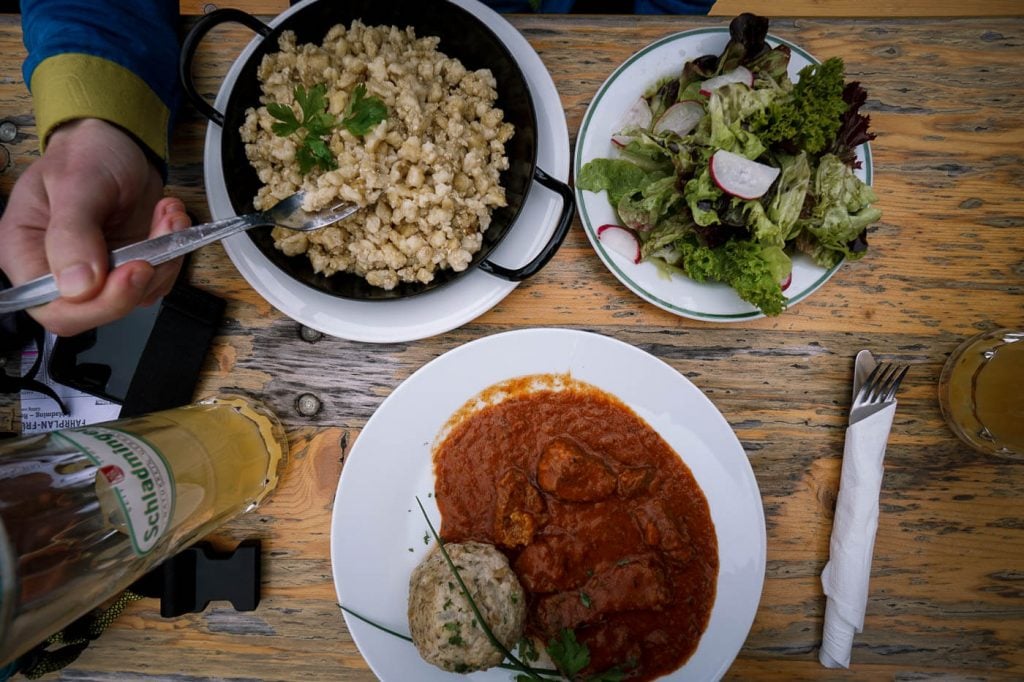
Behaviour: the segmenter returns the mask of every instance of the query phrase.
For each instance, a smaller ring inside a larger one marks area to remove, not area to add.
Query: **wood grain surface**
[[[228,299],[228,316],[204,368],[200,394],[235,388],[259,396],[283,416],[292,446],[289,467],[280,488],[263,508],[228,525],[215,540],[226,548],[243,538],[262,537],[266,551],[263,604],[253,613],[237,613],[220,603],[199,614],[164,621],[152,600],[138,602],[73,665],[48,679],[85,680],[365,680],[374,679],[346,630],[335,601],[329,554],[329,527],[334,490],[347,452],[378,404],[419,366],[461,344],[496,332],[534,326],[561,326],[594,331],[631,343],[663,359],[697,385],[725,415],[747,452],[763,496],[768,532],[767,575],[755,623],[728,679],[945,679],[1024,680],[1024,464],[978,455],[955,438],[942,421],[936,394],[937,378],[947,355],[960,341],[985,329],[1024,326],[1024,113],[1024,19],[1018,18],[884,19],[776,19],[771,31],[821,57],[842,56],[850,78],[862,81],[870,94],[866,108],[878,137],[874,144],[875,186],[884,217],[871,234],[868,256],[845,266],[817,293],[777,318],[718,325],[679,318],[643,302],[618,283],[595,255],[578,222],[550,265],[487,313],[455,331],[417,342],[371,345],[324,337],[312,343],[301,338],[299,325],[273,309],[240,277],[219,245],[204,248],[193,261],[193,282]],[[817,661],[824,605],[819,576],[826,561],[849,403],[853,356],[862,348],[911,364],[889,441],[865,630],[856,638],[851,671],[827,671]],[[644,45],[679,30],[724,24],[716,18],[520,16],[510,18],[540,54],[560,91],[572,140],[593,94],[616,66]],[[37,156],[30,102],[21,79],[22,48],[17,20],[0,16],[0,117],[17,123],[18,138],[4,145],[13,162],[0,176],[0,191],[6,196],[19,173]],[[203,120],[188,108],[176,132],[170,187],[201,220],[208,217],[202,179]],[[203,47],[196,72],[201,91],[212,94],[249,35],[225,30]],[[319,396],[324,408],[312,418],[299,416],[294,403],[303,392]],[[0,421],[17,422],[17,401],[0,402]]]

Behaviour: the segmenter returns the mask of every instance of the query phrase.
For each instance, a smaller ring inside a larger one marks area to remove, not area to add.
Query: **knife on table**
[[[852,396],[854,402],[866,380],[875,369],[877,363],[870,351],[866,349],[857,353],[855,361]],[[861,420],[887,407],[887,403],[865,405],[851,409],[848,422],[851,426]]]

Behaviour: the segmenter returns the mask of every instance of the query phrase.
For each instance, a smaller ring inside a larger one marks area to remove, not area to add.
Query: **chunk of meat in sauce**
[[[495,490],[494,525],[493,531],[495,544],[509,548],[520,547],[530,543],[537,528],[543,522],[545,505],[540,493],[532,485],[523,471],[510,467],[500,478]]]
[[[557,439],[548,445],[540,457],[537,468],[537,481],[541,489],[565,501],[578,502],[591,502],[604,499],[615,493],[617,480],[615,474],[598,458],[586,452],[576,444],[564,439]]]
[[[635,631],[627,625],[612,619],[579,628],[576,632],[578,642],[587,646],[590,653],[590,663],[580,672],[584,675],[593,674],[617,666],[629,669],[629,662],[641,660],[643,649]]]
[[[617,479],[616,490],[618,496],[624,499],[634,498],[647,493],[651,482],[654,477],[654,469],[651,467],[631,467],[620,472]]]
[[[670,514],[661,500],[653,499],[636,506],[631,512],[646,544],[653,548],[660,548],[665,555],[676,562],[685,563],[693,559],[693,547],[686,526],[677,522],[675,518]]]
[[[644,541],[635,523],[631,523],[628,513],[614,514],[594,513],[598,510],[573,505],[570,509],[558,509],[552,504],[551,513],[561,512],[561,524],[553,525],[551,521],[534,535],[533,541],[520,552],[513,565],[524,586],[530,593],[547,593],[564,591],[580,587],[592,576],[595,567],[612,564],[626,556],[647,554]]]
[[[579,566],[579,557],[583,555],[584,548],[580,540],[569,534],[537,538],[520,553],[514,562],[514,570],[524,587],[531,593],[551,593],[570,589],[586,580],[586,569]]]
[[[557,633],[563,628],[574,629],[584,624],[598,622],[604,615],[629,610],[660,609],[670,602],[672,597],[666,573],[654,557],[643,557],[602,567],[579,589],[542,596],[536,603],[535,618],[542,631],[549,633]]]

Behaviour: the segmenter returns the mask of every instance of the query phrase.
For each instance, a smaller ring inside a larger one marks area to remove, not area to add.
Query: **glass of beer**
[[[1024,330],[1000,329],[980,334],[965,341],[951,354],[944,367],[939,380],[939,402],[944,417],[951,430],[966,443],[980,452],[1024,461]]]

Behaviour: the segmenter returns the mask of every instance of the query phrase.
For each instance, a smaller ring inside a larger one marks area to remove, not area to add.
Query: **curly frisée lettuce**
[[[731,240],[717,248],[710,248],[701,244],[693,232],[682,236],[674,242],[674,248],[664,251],[662,256],[653,256],[649,259],[662,271],[667,273],[680,272],[699,282],[717,281],[727,283],[746,301],[757,301],[760,309],[767,315],[779,315],[785,307],[785,299],[780,284],[790,273],[791,265],[790,259],[780,247],[759,244],[749,240]]]
[[[699,282],[724,282],[766,315],[777,315],[786,308],[784,288],[791,276],[793,254],[804,251],[822,268],[864,256],[867,246],[867,227],[881,218],[872,189],[855,176],[857,146],[875,137],[868,132],[869,118],[859,113],[867,95],[857,82],[845,83],[843,61],[837,58],[803,68],[795,84],[788,77],[790,50],[785,44],[772,48],[766,42],[768,19],[744,13],[730,22],[730,39],[721,55],[705,55],[681,65],[680,73],[653,83],[637,103],[626,103],[627,114],[612,137],[619,157],[593,159],[584,165],[575,181],[580,190],[606,192],[623,226],[632,231],[640,245],[641,259],[655,264],[666,276],[683,275]]]

